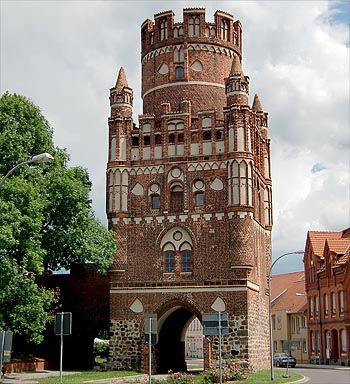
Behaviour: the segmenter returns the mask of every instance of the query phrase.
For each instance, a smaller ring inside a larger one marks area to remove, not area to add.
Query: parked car
[[[296,365],[296,359],[292,356],[285,353],[278,353],[273,355],[273,364],[277,367],[290,367],[294,368]]]

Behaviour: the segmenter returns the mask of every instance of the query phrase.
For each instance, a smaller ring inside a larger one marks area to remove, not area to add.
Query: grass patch
[[[247,380],[237,381],[236,380],[235,384],[265,384],[273,382],[275,384],[289,383],[297,380],[302,378],[302,376],[298,374],[292,373],[292,371],[289,371],[289,378],[284,378],[282,377],[286,370],[284,369],[275,369],[274,374],[275,372],[275,379],[271,382],[270,370],[265,370],[252,373],[249,374]]]
[[[94,380],[111,379],[121,377],[131,376],[136,375],[140,375],[140,372],[130,371],[107,371],[103,372],[93,371],[87,371],[79,373],[71,374],[65,374],[63,377],[63,383],[82,383],[85,381]],[[60,383],[60,376],[50,377],[38,379],[39,384],[55,384]]]

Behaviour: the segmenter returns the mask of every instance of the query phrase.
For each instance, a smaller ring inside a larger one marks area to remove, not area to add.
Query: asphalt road
[[[304,367],[306,368],[296,368],[289,370],[300,374],[311,379],[303,382],[310,384],[350,384],[350,367],[328,368]]]

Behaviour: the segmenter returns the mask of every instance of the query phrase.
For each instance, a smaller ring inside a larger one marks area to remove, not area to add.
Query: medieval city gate
[[[206,22],[204,8],[189,8],[183,10],[183,22],[175,22],[172,10],[156,14],[153,21],[147,20],[141,25],[141,46],[143,114],[139,116],[138,125],[132,121],[133,92],[121,67],[115,86],[110,91],[109,144],[106,193],[108,222],[116,234],[117,252],[110,273],[110,318],[111,346],[109,364],[116,369],[146,369],[148,349],[144,342],[144,319],[147,314],[156,313],[160,319],[159,344],[153,348],[154,367],[160,371],[185,369],[183,333],[191,317],[214,311],[215,307],[224,306],[229,315],[229,331],[223,346],[224,363],[236,358],[247,360],[252,368],[266,368],[269,362],[267,273],[271,259],[272,195],[267,115],[256,94],[251,107],[248,100],[249,80],[242,70],[242,30],[240,22],[227,13],[217,10],[213,22]],[[205,342],[204,355],[206,366],[217,364],[217,345],[208,338]]]

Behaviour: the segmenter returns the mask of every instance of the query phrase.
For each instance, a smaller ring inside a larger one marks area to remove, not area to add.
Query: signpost
[[[2,366],[4,362],[10,362],[11,358],[11,354],[12,344],[13,333],[10,331],[0,331],[0,378],[2,375]]]
[[[55,321],[54,330],[55,334],[61,338],[60,347],[60,383],[62,383],[63,365],[63,336],[66,336],[71,335],[72,331],[72,313],[70,312],[60,312],[55,314]]]
[[[211,313],[203,314],[203,332],[205,336],[212,336],[219,335],[219,366],[220,384],[222,384],[222,344],[221,346],[222,340],[222,335],[228,334],[228,316],[227,312],[219,312],[215,313]]]
[[[152,366],[152,345],[156,344],[157,342],[157,314],[146,314],[145,317],[144,330],[145,328],[145,342],[146,346],[148,343],[149,355],[149,384],[151,384]]]

